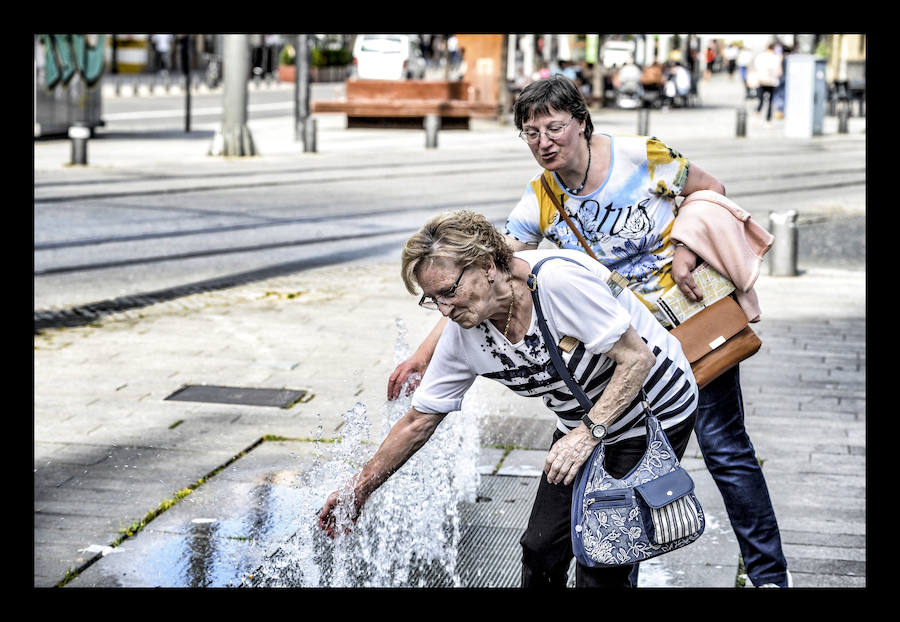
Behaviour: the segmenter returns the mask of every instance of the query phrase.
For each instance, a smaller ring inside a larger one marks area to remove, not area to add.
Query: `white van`
[[[609,68],[616,66],[620,67],[628,62],[633,62],[634,58],[635,46],[634,41],[615,41],[607,41],[603,46],[601,50],[600,59],[602,66]]]
[[[400,80],[408,78],[423,79],[425,72],[425,62],[416,38],[409,35],[389,34],[361,34],[356,37],[353,53],[354,76],[360,79]]]

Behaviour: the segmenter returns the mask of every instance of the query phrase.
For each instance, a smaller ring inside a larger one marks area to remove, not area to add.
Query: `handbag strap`
[[[554,206],[585,249],[588,255],[596,260],[598,259],[578,228],[574,224],[556,196],[551,189],[546,179],[545,174],[541,173],[541,179],[542,185],[545,191],[550,197]]]
[[[540,260],[534,266],[527,280],[527,284],[531,293],[539,327],[552,362],[558,373],[572,393],[586,414],[594,406],[581,387],[573,378],[561,356],[544,317],[537,288],[537,275],[543,263],[550,259],[563,259],[581,266],[582,264],[571,258],[560,256],[551,256]],[[641,390],[641,398],[643,406],[649,417],[654,416],[650,407],[648,398],[642,385]]]

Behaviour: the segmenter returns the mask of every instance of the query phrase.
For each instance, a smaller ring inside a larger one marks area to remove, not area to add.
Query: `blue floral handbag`
[[[611,476],[604,468],[605,442],[601,441],[578,473],[573,488],[571,516],[571,538],[574,555],[580,564],[590,567],[608,567],[637,563],[688,545],[700,537],[705,527],[704,512],[694,492],[694,482],[680,463],[658,419],[651,411],[646,394],[641,388],[642,402],[646,414],[647,448],[640,462],[622,480]],[[543,315],[537,293],[537,272],[546,258],[535,265],[528,283],[531,291],[538,323],[553,364],[586,413],[593,404],[570,374],[556,347]]]
[[[615,566],[639,562],[688,545],[700,537],[705,527],[704,513],[694,493],[694,484],[689,474],[681,466],[657,418],[650,412],[646,418],[647,432],[647,450],[638,465],[622,479],[613,478],[604,468],[605,443],[601,442],[580,471],[574,483],[572,503],[571,537],[574,553],[579,563],[591,567]]]

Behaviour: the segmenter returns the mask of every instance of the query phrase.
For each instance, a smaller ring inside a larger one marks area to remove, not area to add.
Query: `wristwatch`
[[[600,440],[604,438],[607,433],[607,429],[604,424],[596,423],[586,414],[583,417],[583,421],[588,428],[593,438]]]

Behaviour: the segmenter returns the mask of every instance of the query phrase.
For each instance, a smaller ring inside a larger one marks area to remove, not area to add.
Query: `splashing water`
[[[366,406],[360,402],[345,413],[342,437],[332,444],[317,442],[317,456],[312,468],[302,475],[297,485],[304,494],[292,529],[293,535],[266,556],[263,563],[246,585],[276,587],[393,587],[460,586],[457,567],[460,526],[459,503],[475,501],[479,480],[477,465],[479,442],[477,417],[462,411],[447,416],[427,443],[370,496],[354,526],[351,518],[353,503],[350,483],[393,426],[409,409],[412,396],[405,396],[405,385],[399,399],[385,403],[378,439],[373,443],[369,437],[371,427]],[[328,495],[336,489],[344,490],[336,510],[337,526],[334,541],[318,527],[318,512]],[[398,339],[395,348],[395,364],[408,358],[405,326],[397,319]]]

